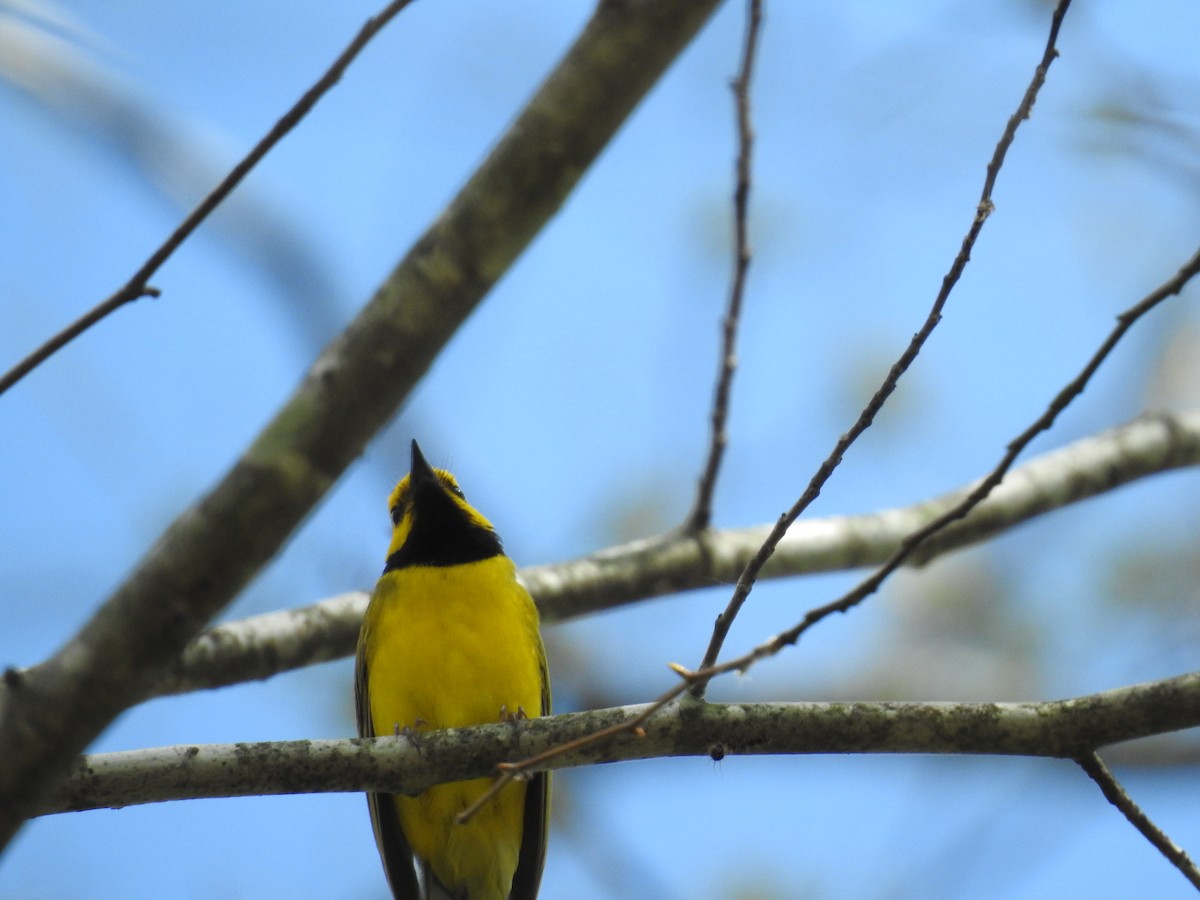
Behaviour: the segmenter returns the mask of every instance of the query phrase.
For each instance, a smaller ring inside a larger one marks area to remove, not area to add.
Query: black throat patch
[[[501,541],[494,531],[472,521],[439,483],[426,483],[416,485],[411,501],[412,527],[403,546],[388,557],[384,572],[415,566],[446,567],[485,560],[503,554]]]

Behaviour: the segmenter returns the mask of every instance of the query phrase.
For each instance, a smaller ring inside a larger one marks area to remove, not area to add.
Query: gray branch
[[[370,440],[392,417],[450,337],[566,199],[577,182],[637,104],[709,16],[717,0],[658,0],[649,2],[602,2],[580,37],[453,202],[414,245],[350,326],[324,350],[295,392],[220,483],[168,528],[119,588],[54,657],[26,671],[7,671],[0,693],[0,845],[4,846],[82,750],[122,711],[146,697],[172,669],[186,645],[261,569]]]
[[[1019,703],[930,703],[890,702],[712,704],[686,699],[660,710],[644,723],[642,736],[627,732],[604,742],[581,747],[550,760],[546,767],[555,769],[659,757],[857,753],[986,754],[1078,759],[1107,744],[1200,726],[1200,672],[1066,700]],[[372,790],[415,793],[437,783],[494,774],[497,762],[526,758],[617,724],[633,721],[645,707],[633,706],[421,734],[418,744],[404,734],[384,738],[176,746],[81,757],[53,797],[39,809],[42,814],[195,798]]]
[[[1001,484],[971,515],[926,544],[915,556],[918,563],[991,538],[1027,520],[1150,475],[1200,463],[1200,413],[1148,416],[1038,457],[1010,472]],[[537,600],[545,622],[553,622],[662,595],[734,581],[770,529],[767,524],[753,528],[709,531],[694,535],[676,532],[619,546],[574,561],[523,569],[521,574]],[[168,678],[157,684],[156,694],[177,693],[266,678],[286,670],[351,655],[368,595],[355,591],[299,609],[275,612],[217,626],[201,634],[189,645]],[[763,577],[775,578],[880,564],[894,553],[903,538],[956,504],[972,488],[971,484],[951,493],[913,506],[860,516],[802,520],[792,526],[763,572]]]

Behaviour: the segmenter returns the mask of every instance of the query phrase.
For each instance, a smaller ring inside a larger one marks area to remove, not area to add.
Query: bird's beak
[[[436,474],[423,455],[415,438],[411,445],[411,462],[410,467],[411,483],[414,487],[423,483],[438,483]]]

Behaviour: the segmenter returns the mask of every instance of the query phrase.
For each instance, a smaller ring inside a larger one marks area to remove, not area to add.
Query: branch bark
[[[953,524],[914,554],[913,564],[922,565],[944,554],[989,539],[1028,520],[1154,474],[1200,463],[1200,414],[1147,416],[1046,454],[1010,471],[999,487],[965,519]],[[770,525],[711,531],[698,535],[675,532],[614,547],[575,561],[524,568],[520,573],[538,603],[544,622],[550,623],[659,596],[734,581],[750,557],[758,550]],[[368,595],[352,591],[302,608],[278,611],[216,626],[193,639],[171,670],[154,688],[155,695],[187,692],[265,678],[295,668],[344,657],[353,652]],[[888,559],[908,535],[955,506],[973,487],[972,483],[943,496],[908,507],[859,516],[801,520],[790,528],[761,576],[775,578],[876,565]]]
[[[578,40],[451,205],[416,243],[352,324],[321,354],[291,398],[219,484],[169,527],[116,592],[54,657],[28,670],[7,672],[0,695],[0,845],[5,845],[75,758],[122,710],[145,698],[170,669],[188,641],[248,583],[396,410],[458,327],[555,212],[628,115],[709,16],[717,0],[602,2]]]
[[[1016,755],[1079,760],[1107,744],[1200,726],[1200,672],[1172,678],[1064,700],[1020,703],[921,703],[887,702],[714,704],[686,698],[657,712],[644,723],[641,737],[628,733],[602,743],[592,743],[551,760],[548,769],[661,757],[836,753],[907,753]],[[371,790],[415,793],[437,783],[494,774],[497,763],[531,756],[639,716],[644,706],[630,706],[476,727],[423,733],[416,744],[408,737],[178,746],[93,755],[79,759],[52,798],[41,807],[40,814],[195,798]]]

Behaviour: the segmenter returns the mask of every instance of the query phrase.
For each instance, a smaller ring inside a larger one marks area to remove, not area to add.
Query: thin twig
[[[1186,852],[1179,847],[1162,831],[1152,821],[1129,796],[1097,754],[1093,752],[1080,757],[1075,761],[1100,788],[1106,799],[1122,813],[1125,817],[1159,852],[1184,875],[1193,886],[1200,890],[1200,873]]]
[[[727,441],[726,425],[728,417],[732,380],[737,365],[736,344],[747,273],[751,259],[748,235],[748,204],[751,185],[751,156],[754,137],[751,117],[750,88],[762,19],[761,0],[748,0],[748,13],[743,52],[739,73],[732,85],[735,102],[738,139],[734,201],[734,273],[723,328],[717,383],[710,417],[711,431],[708,457],[699,482],[695,505],[685,524],[685,530],[694,533],[708,528],[711,521],[713,493]]]
[[[961,502],[905,538],[891,558],[849,593],[834,601],[809,611],[800,623],[751,651],[744,659],[751,662],[772,655],[797,640],[810,627],[835,612],[845,612],[867,598],[927,540],[978,506],[1001,481],[1021,453],[1041,432],[1048,431],[1060,414],[1080,395],[1100,366],[1135,322],[1167,298],[1180,292],[1200,270],[1200,249],[1183,268],[1156,290],[1118,316],[1116,326],[1079,374],[1057,394],[1041,416],[1009,443],[1000,462]]]
[[[1057,394],[1040,417],[1008,445],[1000,462],[959,503],[918,530],[906,536],[893,556],[870,576],[837,600],[809,611],[797,625],[759,645],[743,656],[721,666],[703,668],[704,683],[717,675],[734,670],[743,672],[757,661],[775,654],[785,647],[794,644],[806,630],[833,613],[846,612],[869,596],[928,539],[967,514],[986,498],[1001,481],[1019,455],[1036,436],[1052,427],[1057,417],[1084,389],[1087,383],[1123,336],[1136,321],[1163,300],[1179,293],[1190,280],[1200,272],[1200,249],[1171,279],[1119,316],[1117,324],[1080,373]]]
[[[455,820],[460,824],[467,822],[498,793],[509,783],[526,778],[528,774],[553,759],[626,733],[641,736],[643,726],[653,715],[684,693],[689,685],[689,681],[683,680],[648,704],[632,719],[619,722],[554,746],[543,752],[516,762],[498,764],[497,768],[500,773],[487,790],[473,803],[459,814]]]
[[[734,276],[724,324],[719,374],[711,416],[711,438],[709,455],[699,484],[695,506],[685,525],[686,530],[696,532],[706,529],[710,523],[712,495],[727,439],[725,428],[728,413],[730,390],[736,363],[736,340],[746,276],[750,260],[748,236],[748,203],[751,180],[751,153],[753,140],[749,92],[761,23],[761,0],[748,0],[748,14],[742,58],[739,73],[733,84],[739,139],[736,169],[737,181],[734,200],[735,214],[735,247]],[[457,817],[458,823],[466,822],[508,784],[524,777],[526,772],[545,760],[597,741],[602,741],[622,733],[637,732],[648,718],[685,691],[690,684],[685,679],[647,706],[642,714],[627,722],[618,723],[519,763],[499,765],[500,774],[486,792]]]
[[[834,449],[818,469],[804,492],[788,511],[781,515],[757,554],[747,565],[739,578],[733,595],[724,611],[717,617],[712,636],[700,667],[701,671],[713,669],[732,623],[751,591],[760,571],[789,527],[816,498],[841,461],[845,452],[871,424],[940,321],[943,308],[969,260],[971,251],[985,222],[994,208],[991,196],[997,177],[1020,122],[1029,117],[1038,93],[1044,82],[1048,68],[1057,55],[1056,40],[1070,0],[1060,0],[1053,16],[1048,38],[1042,58],[1016,111],[1010,118],[988,165],[984,184],[972,223],[925,321],[850,429],[837,442]],[[706,681],[695,686],[696,696],[702,696]]]
[[[394,0],[385,9],[364,24],[357,35],[321,77],[179,225],[123,287],[83,316],[55,335],[0,377],[0,396],[66,344],[124,305],[146,296],[159,297],[160,291],[147,283],[150,278],[232,191],[264,156],[304,118],[315,105],[341,78],[345,71],[369,41],[412,0]]]

